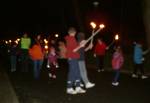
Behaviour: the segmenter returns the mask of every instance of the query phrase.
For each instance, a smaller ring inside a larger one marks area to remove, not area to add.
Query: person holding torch
[[[101,39],[103,38],[99,38],[98,37],[97,42],[94,48],[94,57],[96,57],[97,64],[98,66],[98,70],[97,71],[99,72],[104,71],[104,58],[106,51],[108,48],[106,45],[106,43]]]
[[[76,29],[72,27],[70,29],[69,27],[68,34],[65,38],[66,42],[66,46],[67,50],[66,55],[68,60],[69,68],[68,76],[67,85],[67,94],[71,94],[72,95],[80,93],[85,93],[86,91],[80,87],[81,83],[81,78],[78,62],[78,58],[79,60],[80,56],[78,52],[75,51],[79,50],[75,48],[80,47],[84,47],[85,43],[85,41],[81,41],[81,42],[82,43],[78,44],[75,38],[76,33]],[[75,90],[74,88],[75,86]]]

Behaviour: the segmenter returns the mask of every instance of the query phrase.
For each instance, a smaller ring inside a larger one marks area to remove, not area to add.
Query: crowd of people
[[[44,59],[46,58],[46,64],[47,62],[46,68],[48,68],[48,74],[49,78],[55,79],[57,78],[56,71],[59,66],[61,66],[58,62],[58,58],[61,59],[66,59],[68,63],[68,69],[67,86],[66,90],[67,94],[71,94],[86,93],[86,89],[91,88],[95,86],[95,83],[92,83],[89,78],[86,65],[85,56],[86,51],[91,50],[93,51],[93,55],[96,59],[97,66],[97,71],[99,72],[103,72],[104,70],[104,60],[106,52],[109,48],[103,40],[102,38],[98,38],[95,45],[94,46],[92,42],[87,44],[84,33],[80,32],[78,33],[76,29],[72,27],[68,29],[68,33],[69,34],[64,37],[64,41],[58,41],[57,46],[55,40],[49,40],[49,48],[45,51],[44,44],[42,38],[40,34],[38,34],[33,38],[29,37],[27,33],[24,33],[20,40],[19,44],[18,45],[15,43],[11,43],[10,50],[10,61],[11,67],[10,71],[14,73],[17,69],[17,65],[16,61],[18,56],[21,64],[21,68],[20,71],[23,72],[28,72],[29,70],[29,60],[32,60],[33,68],[33,75],[36,80],[40,79],[40,74],[43,64]],[[143,56],[147,54],[150,51],[143,51],[142,47],[142,43],[138,42],[137,41],[134,45],[134,52],[133,59],[135,66],[132,75],[133,78],[138,78],[139,75],[142,79],[144,79],[149,78],[144,74],[144,70],[143,65],[144,60]],[[112,69],[114,70],[115,74],[112,84],[114,86],[118,86],[119,84],[120,70],[122,67],[124,63],[124,57],[122,49],[120,45],[116,45],[115,47],[114,45],[114,52],[112,56],[111,65],[112,63]],[[137,74],[139,69],[141,73],[140,75]],[[85,89],[82,88],[85,87]]]

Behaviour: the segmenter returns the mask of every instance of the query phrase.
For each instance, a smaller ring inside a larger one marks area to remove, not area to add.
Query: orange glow
[[[43,47],[47,50],[48,49],[48,45],[45,45],[45,47]]]
[[[44,43],[47,44],[49,42],[45,39],[44,38]]]
[[[90,23],[90,24],[94,30],[96,28],[96,24],[93,22]]]
[[[11,41],[13,40],[9,40],[9,43],[13,42]]]
[[[5,41],[6,44],[8,44],[8,41]]]
[[[100,24],[99,26],[101,29],[105,28],[105,25],[104,24]]]
[[[15,40],[15,43],[18,44],[18,40]]]
[[[117,33],[115,36],[115,40],[118,40],[119,39],[119,35]]]
[[[59,36],[59,34],[55,34],[55,37],[58,38]]]
[[[17,40],[18,41],[20,41],[19,37]]]

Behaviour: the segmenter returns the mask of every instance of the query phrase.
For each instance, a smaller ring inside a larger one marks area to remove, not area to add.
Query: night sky
[[[141,0],[98,0],[96,1],[99,1],[99,5],[98,7],[94,7],[92,3],[96,0],[4,0],[5,1],[0,1],[0,30],[1,28],[0,37],[3,38],[10,37],[14,37],[19,34],[23,32],[29,32],[30,34],[42,32],[45,33],[54,33],[58,32],[62,33],[62,35],[66,33],[67,28],[70,26],[74,26],[80,30],[84,31],[85,32],[89,32],[91,28],[90,29],[89,23],[90,21],[94,21],[98,23],[105,23],[107,27],[105,31],[109,31],[113,33],[121,33],[124,37],[125,38],[133,38],[136,36],[140,36],[144,34],[143,18],[142,9],[142,5]]]

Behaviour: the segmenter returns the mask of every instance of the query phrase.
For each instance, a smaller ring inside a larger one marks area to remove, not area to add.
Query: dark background
[[[145,37],[144,27],[143,23],[142,0],[97,0],[99,2],[99,6],[94,8],[93,3],[95,0],[6,0],[4,1],[0,1],[0,38],[10,38],[15,37],[22,34],[24,32],[28,32],[31,34],[33,34],[41,32],[47,34],[57,33],[60,32],[62,36],[66,34],[67,28],[70,26],[74,26],[79,29],[77,30],[83,31],[87,33],[91,32],[91,27],[90,29],[89,23],[90,21],[94,21],[98,24],[103,22],[106,26],[104,33],[108,34],[112,36],[113,34],[118,33],[127,41],[131,39],[140,38],[144,39]]]

